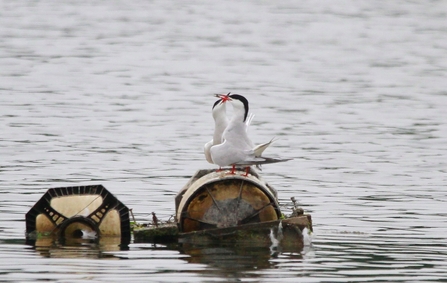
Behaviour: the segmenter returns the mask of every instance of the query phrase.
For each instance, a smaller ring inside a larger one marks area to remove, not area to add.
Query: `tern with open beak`
[[[222,143],[210,147],[210,155],[213,162],[221,167],[232,165],[231,175],[235,173],[235,169],[237,165],[246,166],[246,176],[248,175],[249,167],[252,165],[259,165],[287,161],[291,159],[282,159],[266,157],[262,156],[263,151],[274,142],[274,139],[266,143],[256,146],[254,146],[247,133],[247,122],[249,110],[249,105],[248,101],[244,96],[236,94],[228,95],[220,95],[221,99],[225,99],[231,103],[233,107],[233,116],[222,135]]]
[[[213,139],[206,143],[204,147],[204,153],[207,161],[212,164],[216,164],[212,161],[210,150],[212,146],[218,145],[223,142],[223,131],[227,128],[228,124],[228,120],[226,112],[226,102],[229,100],[230,92],[225,95],[218,94],[214,95],[219,98],[213,105],[212,110],[212,114],[214,121],[215,126],[214,129]],[[248,131],[248,127],[250,124],[254,116],[251,112],[245,122],[245,131]]]

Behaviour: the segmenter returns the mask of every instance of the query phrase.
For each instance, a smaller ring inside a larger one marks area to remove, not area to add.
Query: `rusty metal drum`
[[[199,170],[195,174],[178,194],[176,198],[176,220],[180,233],[184,233],[208,229],[233,227],[246,224],[277,220],[281,217],[281,212],[278,204],[276,191],[271,187],[252,169],[246,177],[244,171],[238,171],[234,174],[229,174],[229,171]]]

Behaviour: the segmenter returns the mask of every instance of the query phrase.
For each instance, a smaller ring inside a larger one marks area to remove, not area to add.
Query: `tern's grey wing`
[[[251,149],[253,148],[253,144],[251,140],[248,136],[246,131],[246,127],[244,123],[230,123],[230,124],[225,131],[223,135],[223,139],[229,142],[233,146],[238,148],[241,150],[246,150]]]
[[[288,161],[293,159],[291,158],[286,158],[282,159],[280,158],[260,157],[255,157],[253,158],[248,158],[242,161],[235,163],[238,165],[248,166],[255,165],[259,165],[266,164],[283,162]]]
[[[218,145],[212,146],[210,150],[211,156],[214,163],[222,167],[234,164],[238,162],[244,161],[247,157],[245,150],[241,149],[239,146],[235,145],[227,140],[224,141],[224,142]]]

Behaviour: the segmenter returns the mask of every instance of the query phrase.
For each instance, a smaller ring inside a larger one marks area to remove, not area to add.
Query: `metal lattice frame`
[[[130,242],[131,232],[129,214],[129,209],[115,197],[102,185],[89,185],[87,186],[78,186],[53,188],[49,189],[42,197],[29,211],[26,215],[26,231],[27,235],[36,230],[36,219],[39,214],[43,214],[47,216],[50,221],[58,228],[71,219],[75,218],[79,218],[79,216],[68,217],[51,207],[51,200],[56,197],[79,195],[98,195],[102,197],[103,201],[101,205],[91,213],[85,217],[86,221],[98,227],[101,223],[105,216],[110,210],[114,209],[118,211],[120,217],[121,243]]]

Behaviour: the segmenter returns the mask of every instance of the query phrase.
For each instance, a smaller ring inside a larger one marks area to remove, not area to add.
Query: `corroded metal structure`
[[[90,185],[88,186],[79,186],[52,188],[47,191],[42,197],[29,211],[26,215],[26,234],[28,240],[34,240],[40,236],[56,236],[60,238],[80,238],[86,234],[94,234],[96,238],[105,237],[121,237],[120,244],[127,244],[130,240],[131,233],[128,208],[123,204],[102,185]]]
[[[224,228],[233,227],[246,224],[250,224],[277,220],[281,217],[281,213],[277,199],[276,191],[260,178],[253,169],[246,177],[242,171],[237,171],[236,174],[230,174],[226,171],[217,172],[214,170],[199,170],[187,183],[176,197],[176,218],[180,233],[185,233],[189,232],[215,228]]]

